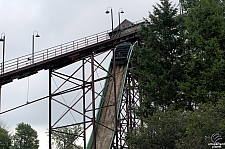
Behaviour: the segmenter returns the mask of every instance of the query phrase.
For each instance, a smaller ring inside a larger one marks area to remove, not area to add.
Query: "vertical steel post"
[[[92,80],[91,84],[92,88],[92,108],[93,116],[92,120],[93,128],[93,149],[96,149],[96,128],[95,124],[96,126],[95,117],[95,94],[94,79],[94,56],[93,54],[95,53],[92,53],[91,58],[91,72],[92,72],[91,74]]]
[[[1,111],[1,107],[2,97],[1,99],[2,95],[2,86],[0,86],[0,113]]]
[[[139,95],[140,108],[142,105],[142,97],[140,91],[141,91],[140,87],[138,87]],[[141,118],[141,126],[143,126],[143,120]],[[140,80],[139,79],[137,77],[137,82],[142,83],[138,81]]]
[[[4,42],[3,40],[3,56],[2,69],[2,73],[4,73],[4,64],[5,50],[5,34],[3,37]]]
[[[114,48],[113,51],[113,75],[114,89],[114,100],[115,112],[114,116],[115,114],[115,131],[116,137],[115,135],[116,139],[116,148],[118,149],[118,140],[117,125],[118,127],[117,122],[117,105],[116,90],[116,72],[115,57],[115,49],[117,48]]]
[[[52,97],[51,88],[51,75],[52,71],[53,70],[49,69],[49,149],[51,149],[51,136],[52,132],[51,123],[51,101]]]
[[[41,36],[37,34],[39,33],[35,30],[33,33],[32,38],[32,63],[34,63],[34,43],[35,45],[34,40],[35,37],[40,37]],[[34,37],[34,33],[36,32],[37,33],[36,36]]]
[[[34,62],[34,33],[32,36],[32,65]]]
[[[128,132],[130,131],[129,126],[129,117],[130,117],[129,113],[129,109],[127,108],[131,108],[129,106],[129,98],[128,93],[129,95],[128,90],[129,90],[127,86],[126,88],[126,115],[127,127],[126,125],[127,129],[127,133]],[[128,77],[127,75],[127,79],[128,81]],[[128,85],[129,85],[129,84],[127,81]]]
[[[135,91],[133,87],[132,90],[132,107],[135,103]],[[133,113],[133,124],[132,131],[134,127],[135,129],[136,124],[135,117],[136,119],[135,113]],[[132,86],[136,85],[135,84],[134,79],[131,75]]]
[[[86,148],[86,129],[85,131],[86,127],[86,123],[85,116],[86,112],[85,107],[85,101],[86,103],[85,98],[85,69],[84,64],[85,66],[84,60],[83,58],[82,62],[83,66],[83,121],[84,135],[84,149]]]
[[[120,138],[119,136],[120,142],[120,146],[122,146],[122,133],[123,125],[120,120],[118,124],[119,125],[120,131]]]
[[[111,10],[111,16],[112,28],[112,33],[113,31],[113,16],[112,7]]]
[[[133,130],[132,129],[132,114],[130,110],[129,111],[128,116],[129,114],[128,118],[130,119],[128,119],[129,123],[129,131]],[[128,91],[128,107],[129,107],[133,106],[131,104],[131,92],[129,88]],[[128,84],[131,85],[131,80],[130,73],[128,79]]]
[[[120,31],[120,12],[118,12],[119,24],[119,33]]]
[[[5,73],[4,72],[4,59],[5,55],[4,57],[5,53],[5,34],[4,31],[1,35],[0,41],[4,42],[3,43],[3,53],[2,57],[3,55],[2,61],[3,61],[1,65],[1,74]],[[3,36],[3,37],[2,38],[2,36]]]

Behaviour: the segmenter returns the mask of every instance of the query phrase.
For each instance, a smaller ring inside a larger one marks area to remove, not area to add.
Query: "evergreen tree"
[[[190,8],[196,5],[196,1],[198,0],[179,0],[180,3],[182,8],[182,13],[186,13]]]
[[[0,127],[0,148],[9,149],[11,145],[11,138],[8,131],[4,128],[1,126]]]
[[[172,106],[164,111],[158,110],[151,116],[147,118],[143,119],[144,123],[142,127],[134,129],[131,133],[127,134],[126,138],[126,142],[130,148],[139,149],[148,149],[157,148],[164,149],[168,148],[179,149],[202,149],[213,148],[207,144],[213,143],[211,138],[213,134],[217,134],[221,136],[221,140],[218,140],[219,143],[225,143],[225,124],[225,100],[220,100],[217,102],[212,102],[200,104],[198,108],[193,111],[189,111],[177,110]],[[221,147],[224,148],[224,146]]]
[[[39,140],[37,139],[38,135],[37,136],[37,131],[36,131],[33,129],[32,128],[29,124],[26,124],[22,122],[23,123],[18,124],[16,128],[16,132],[14,136],[13,135],[14,148],[17,149],[32,149],[30,148],[34,149],[38,149],[39,145]]]
[[[164,111],[158,110],[151,116],[143,119],[144,125],[143,127],[137,128],[127,135],[126,138],[127,143],[130,148],[139,149],[168,149],[166,148],[176,149],[176,141],[180,139],[180,134],[183,134],[185,129],[182,124],[184,121],[182,111],[178,110],[174,110],[174,107],[170,106],[169,108]]]
[[[224,38],[225,29],[224,12],[224,2],[220,0],[187,0],[192,3],[188,7],[188,12],[184,15],[169,17],[170,15],[162,17],[166,7],[164,0],[154,8],[153,14],[150,14],[150,20],[140,34],[141,39],[144,44],[141,48],[136,48],[135,52],[138,61],[133,61],[136,70],[132,71],[139,80],[139,89],[143,98],[143,102],[139,111],[143,121],[143,126],[128,134],[126,138],[129,146],[135,148],[212,148],[207,144],[211,142],[211,136],[215,133],[224,136],[224,112],[225,74],[224,51],[225,47]],[[170,28],[173,23],[167,24],[162,22],[170,18],[176,22],[177,26],[173,26],[172,29],[177,29],[177,34],[169,32]],[[185,18],[185,28],[180,21],[180,17]],[[173,43],[171,37],[176,37]],[[170,52],[172,48],[175,52]],[[178,111],[179,107],[182,111]],[[197,108],[192,107],[197,105]],[[185,113],[183,108],[186,108]],[[224,139],[220,141],[224,142]]]
[[[135,48],[134,53],[137,58],[138,59],[133,61],[133,65],[135,66],[135,70],[133,72],[134,75],[139,78],[139,89],[141,92],[143,99],[142,106],[139,111],[141,115],[146,116],[153,113],[156,108],[160,107],[165,108],[171,104],[176,104],[180,100],[178,88],[178,82],[182,75],[181,57],[182,53],[182,48],[181,46],[183,42],[182,35],[182,24],[181,26],[182,19],[177,15],[178,9],[168,0],[161,0],[161,4],[156,4],[156,6],[153,6],[154,10],[149,16],[150,21],[146,20],[147,25],[143,26],[142,30],[140,33],[141,42],[145,44],[140,48]]]
[[[193,109],[193,105],[195,105],[201,102],[215,101],[218,99],[223,97],[225,92],[225,78],[224,80],[225,72],[224,53],[225,45],[224,41],[225,35],[224,7],[223,2],[216,0],[202,0],[196,2],[196,6],[191,7],[186,18],[185,24],[187,28],[188,39],[187,40],[187,48],[185,49],[184,60],[184,73],[185,71],[184,80],[180,84],[179,88],[180,88],[183,94],[182,98],[187,104],[188,102],[187,109]]]
[[[176,140],[176,147],[179,148],[195,148],[199,149],[202,148],[206,149],[208,148],[212,149],[212,146],[209,146],[209,143],[213,143],[213,138],[211,138],[213,134],[217,134],[221,136],[221,140],[218,140],[218,143],[224,143],[225,141],[225,124],[224,126],[225,120],[225,101],[223,100],[218,100],[218,102],[210,102],[202,104],[200,104],[198,109],[196,109],[192,112],[193,111],[187,111],[184,116],[183,119],[182,125],[181,127],[186,130],[180,133],[181,134],[178,140]],[[223,149],[225,146],[222,146]]]

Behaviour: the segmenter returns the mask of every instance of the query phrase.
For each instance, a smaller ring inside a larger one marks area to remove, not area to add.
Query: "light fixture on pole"
[[[125,12],[121,9],[123,8],[120,8],[118,12],[119,22],[119,32],[120,30],[120,14]]]
[[[33,32],[32,39],[32,63],[34,63],[34,38],[36,37],[40,37],[40,36],[36,30]],[[37,33],[36,34],[36,35],[33,34]]]
[[[104,13],[108,14],[111,13],[111,17],[112,27],[112,33],[113,31],[113,13],[112,8],[113,7],[108,7],[106,12]],[[112,9],[110,11],[112,12],[109,12],[109,8]]]
[[[0,41],[4,42],[3,43],[3,55],[2,68],[2,73],[4,73],[4,62],[5,48],[5,34],[4,31],[1,35],[1,37]]]
[[[2,71],[0,72],[4,73],[4,61],[5,47],[5,34],[4,31],[1,35],[0,41],[4,42],[3,43],[3,58],[2,67]],[[1,111],[1,98],[2,94],[1,96],[1,90],[2,86],[0,86],[0,113]]]

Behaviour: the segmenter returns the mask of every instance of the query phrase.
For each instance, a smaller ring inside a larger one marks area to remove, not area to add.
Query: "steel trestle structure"
[[[107,143],[108,148],[129,148],[125,143],[125,132],[129,132],[138,125],[140,125],[140,122],[132,112],[134,106],[139,106],[141,101],[139,95],[138,89],[136,87],[138,82],[136,78],[132,76],[130,69],[132,68],[130,63],[124,66],[115,66],[115,55],[113,57],[108,70],[102,66],[107,57],[114,54],[114,49],[112,49],[106,55],[100,63],[96,59],[97,56],[93,53],[90,57],[83,59],[79,66],[74,71],[70,76],[56,71],[49,70],[49,80],[50,80],[54,77],[61,78],[62,82],[49,96],[50,100],[49,107],[49,129],[49,136],[51,139],[51,135],[58,131],[59,128],[74,126],[81,126],[82,130],[80,134],[75,137],[73,141],[67,142],[67,147],[71,145],[77,146],[73,143],[80,138],[82,139],[84,148],[105,148],[102,144]],[[65,110],[62,116],[61,116],[53,122],[51,118],[52,102],[55,102],[63,106]],[[57,125],[71,111],[82,117],[82,121],[73,123]],[[57,99],[57,97],[72,92],[83,92],[69,105]],[[105,114],[113,123],[111,128],[101,121],[102,114]],[[108,131],[112,133],[108,137],[113,138],[110,140],[103,139],[107,137],[104,133],[102,139],[99,135],[101,132]],[[98,82],[105,82],[104,87],[97,91],[96,86]],[[74,86],[61,90],[60,89],[68,83]],[[99,70],[104,71],[106,75],[99,76]],[[80,73],[79,78],[75,77],[76,73]],[[91,71],[87,72],[86,67],[89,67]],[[111,95],[112,96],[107,95],[107,88]],[[86,134],[92,132],[90,138]],[[89,73],[89,76],[85,79],[86,73]],[[76,105],[83,105],[79,108],[76,108]],[[111,109],[109,115],[105,113]],[[51,81],[49,82],[49,86],[52,86]],[[95,106],[98,101],[99,106]],[[106,86],[111,86],[110,89]]]
[[[99,36],[92,36],[95,38],[82,38],[82,47],[80,42],[71,42],[42,51],[34,54],[34,63],[29,64],[30,55],[12,60],[5,63],[5,72],[0,75],[0,86],[8,83],[15,79],[23,78],[36,73],[42,69],[49,69],[49,95],[26,104],[0,113],[2,114],[47,98],[49,101],[49,149],[52,149],[52,137],[56,136],[64,142],[64,148],[68,148],[71,146],[78,148],[82,147],[89,149],[104,149],[117,148],[115,149],[129,148],[125,142],[125,133],[130,131],[142,123],[140,121],[133,112],[133,108],[140,105],[141,100],[137,86],[139,80],[132,75],[132,66],[130,62],[132,58],[132,53],[133,47],[138,39],[137,32],[140,27],[137,22],[136,26],[125,29],[118,34],[120,36],[108,37],[108,32],[100,35],[105,40],[101,40]],[[115,51],[116,45],[123,42],[130,42],[134,44],[131,49],[127,63],[122,65],[116,65],[115,56]],[[75,136],[69,133],[66,134],[74,136],[72,140],[67,140],[64,138],[65,132],[60,130],[70,127],[75,127],[80,128],[79,134]],[[78,146],[76,142],[81,142]]]

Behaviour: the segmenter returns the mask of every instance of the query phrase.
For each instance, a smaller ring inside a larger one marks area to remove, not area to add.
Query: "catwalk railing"
[[[116,35],[126,33],[133,31],[135,29],[137,29],[137,25],[143,22],[143,20],[139,21],[134,22],[132,26],[129,26],[125,28],[119,32],[117,31],[113,31],[113,33],[110,38],[109,33],[111,32],[112,34],[111,30],[104,31],[93,35],[82,38],[69,42],[43,50],[39,51],[34,53],[34,55],[30,54],[20,57],[10,60],[4,62],[4,67],[2,62],[1,64],[0,62],[0,73],[3,74],[12,71],[31,65],[35,65],[36,63],[44,61],[66,53],[80,49],[103,41],[108,40],[115,37],[119,37]],[[4,69],[4,73],[3,71]]]

